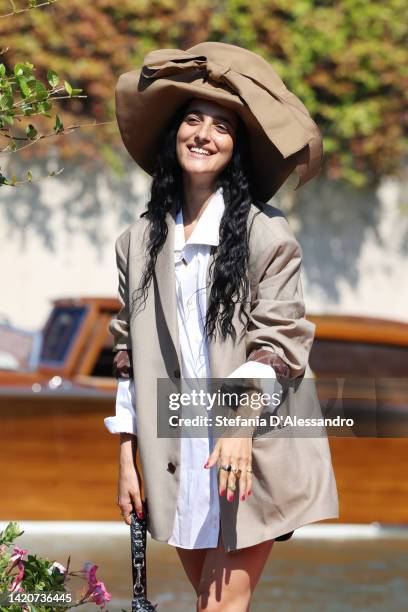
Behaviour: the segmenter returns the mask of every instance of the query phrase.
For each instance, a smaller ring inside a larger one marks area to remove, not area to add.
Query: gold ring
[[[248,468],[245,470],[249,473],[252,473],[254,471],[250,468]]]
[[[235,491],[236,490],[236,486],[233,484],[230,485],[229,483],[227,486],[227,490],[228,489],[232,491]]]
[[[238,479],[241,476],[242,470],[236,467],[234,468],[231,469],[231,470]]]

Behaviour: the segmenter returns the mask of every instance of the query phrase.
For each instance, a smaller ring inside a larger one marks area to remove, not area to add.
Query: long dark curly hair
[[[238,116],[238,124],[232,157],[229,163],[216,179],[215,189],[222,187],[225,206],[225,210],[220,223],[220,242],[210,270],[213,279],[205,323],[205,333],[208,339],[215,337],[219,330],[223,339],[230,335],[235,342],[237,332],[232,324],[232,319],[236,303],[240,301],[239,320],[247,325],[249,318],[245,309],[245,304],[249,294],[249,282],[247,269],[249,256],[247,221],[251,204],[254,200],[251,191],[251,178],[247,137],[244,124]],[[139,287],[133,294],[131,312],[137,312],[145,303],[154,272],[157,257],[166,240],[168,231],[166,215],[175,202],[177,211],[183,204],[183,193],[182,170],[177,159],[176,148],[176,139],[179,126],[185,115],[187,103],[175,116],[165,136],[157,158],[152,180],[150,200],[143,215],[149,220],[146,256],[146,264]]]

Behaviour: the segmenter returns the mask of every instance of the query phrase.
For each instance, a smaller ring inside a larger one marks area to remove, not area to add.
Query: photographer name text
[[[296,416],[271,415],[267,416],[243,417],[239,415],[232,417],[217,415],[214,420],[211,416],[198,415],[193,417],[181,417],[178,415],[171,415],[169,418],[169,425],[173,427],[210,427],[214,425],[222,427],[234,426],[249,427],[265,427],[270,426],[285,427],[289,426],[296,427],[306,427],[331,426],[335,427],[354,426],[354,419],[350,418],[345,418],[337,416],[333,418],[303,418]]]

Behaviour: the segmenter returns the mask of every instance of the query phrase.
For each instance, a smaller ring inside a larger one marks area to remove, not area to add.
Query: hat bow
[[[230,67],[221,64],[202,55],[194,55],[184,51],[164,49],[152,52],[146,56],[142,71],[143,77],[147,79],[154,79],[175,76],[178,74],[193,70],[205,71],[210,79],[217,82],[222,82],[226,73],[230,71]]]

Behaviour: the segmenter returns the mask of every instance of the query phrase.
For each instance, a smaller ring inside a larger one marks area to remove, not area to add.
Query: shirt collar
[[[189,239],[185,242],[184,231],[184,226],[182,209],[179,210],[176,216],[174,251],[181,251],[184,247],[193,244],[219,246],[219,228],[221,220],[225,207],[223,196],[222,187],[220,187],[211,197],[204,211],[198,221]]]

